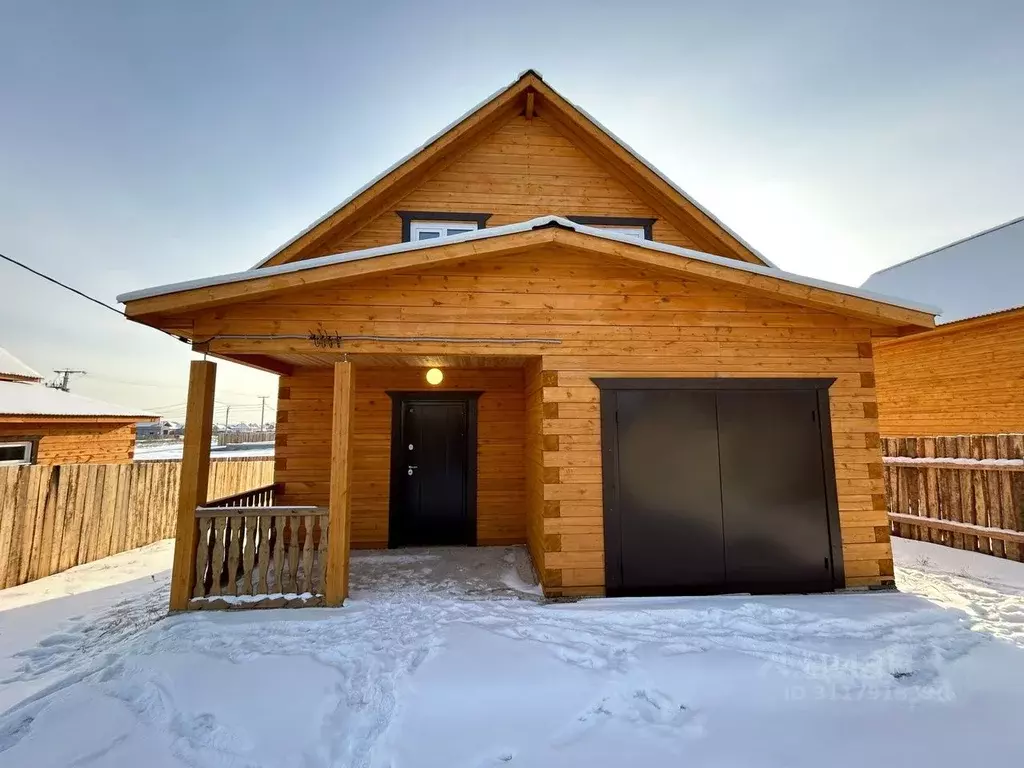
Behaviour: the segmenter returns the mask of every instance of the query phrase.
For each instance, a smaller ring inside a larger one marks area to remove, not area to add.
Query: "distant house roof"
[[[7,378],[30,379],[38,381],[42,378],[41,374],[25,364],[11,353],[0,346],[0,379]]]
[[[447,238],[397,243],[373,248],[301,260],[289,263],[139,290],[118,295],[117,301],[126,303],[193,290],[261,280],[277,276],[305,272],[332,265],[385,257],[390,255],[441,248],[458,243],[477,242],[518,235],[535,230],[556,227],[598,239],[619,242],[627,245],[724,267],[739,272],[770,277],[783,282],[827,290],[836,293],[933,315],[940,311],[929,304],[916,302],[790,273],[774,268],[692,250],[650,240],[639,240],[603,229],[582,225],[558,216],[548,215],[517,223],[479,230]]]
[[[0,381],[0,419],[6,416],[73,417],[123,417],[127,421],[156,419],[157,417],[140,409],[132,408],[111,404],[55,389],[36,382]]]
[[[943,310],[936,324],[944,324],[1024,307],[1024,216],[1018,218],[875,273],[861,287],[871,291],[904,296],[913,300],[940,306]]]

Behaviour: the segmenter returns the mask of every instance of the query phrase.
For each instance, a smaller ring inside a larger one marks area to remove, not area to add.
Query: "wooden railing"
[[[931,542],[1019,561],[1024,557],[1024,434],[885,439],[883,462],[891,535]]]
[[[276,492],[276,484],[270,484],[211,500],[204,505],[203,509],[212,508],[261,507],[271,507],[274,503]]]
[[[273,506],[274,486],[266,486],[247,493],[219,499],[195,510],[200,534],[195,558],[196,580],[190,608],[283,607],[318,605],[323,603],[328,533],[328,508],[308,506]]]

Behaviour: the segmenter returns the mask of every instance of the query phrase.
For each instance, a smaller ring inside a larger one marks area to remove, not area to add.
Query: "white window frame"
[[[4,441],[0,442],[0,448],[23,447],[23,458],[11,460],[0,460],[0,466],[31,465],[33,462],[34,445],[33,441]]]
[[[453,229],[458,230],[478,231],[479,227],[476,221],[442,221],[412,220],[410,224],[410,242],[424,242],[454,236],[449,232]],[[437,233],[437,237],[420,240],[419,234],[424,233]],[[454,234],[467,234],[461,231]]]

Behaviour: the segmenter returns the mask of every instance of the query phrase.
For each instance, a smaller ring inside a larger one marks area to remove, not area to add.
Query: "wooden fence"
[[[94,464],[0,467],[0,588],[10,587],[173,536],[181,461],[155,461],[129,464]],[[273,483],[273,459],[257,458],[211,460],[208,500]]]
[[[892,535],[931,542],[1020,561],[1024,550],[1024,434],[1005,434],[918,438],[888,438],[883,440],[883,463]]]
[[[253,432],[221,432],[216,435],[216,441],[219,446],[238,444],[254,443],[275,442],[276,432],[272,431],[255,431]]]

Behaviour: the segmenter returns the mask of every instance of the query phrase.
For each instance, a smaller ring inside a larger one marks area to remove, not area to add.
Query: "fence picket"
[[[85,563],[175,535],[177,492],[180,476],[180,461],[106,465],[40,465],[0,467],[0,589],[11,587]],[[212,460],[210,491],[211,500],[273,483],[273,459],[240,459]]]
[[[1024,459],[1024,434],[1008,435],[972,435],[931,438],[886,439],[883,444],[888,509],[890,514],[890,530],[893,534],[1016,560],[1024,557],[1024,465],[1007,461]]]

